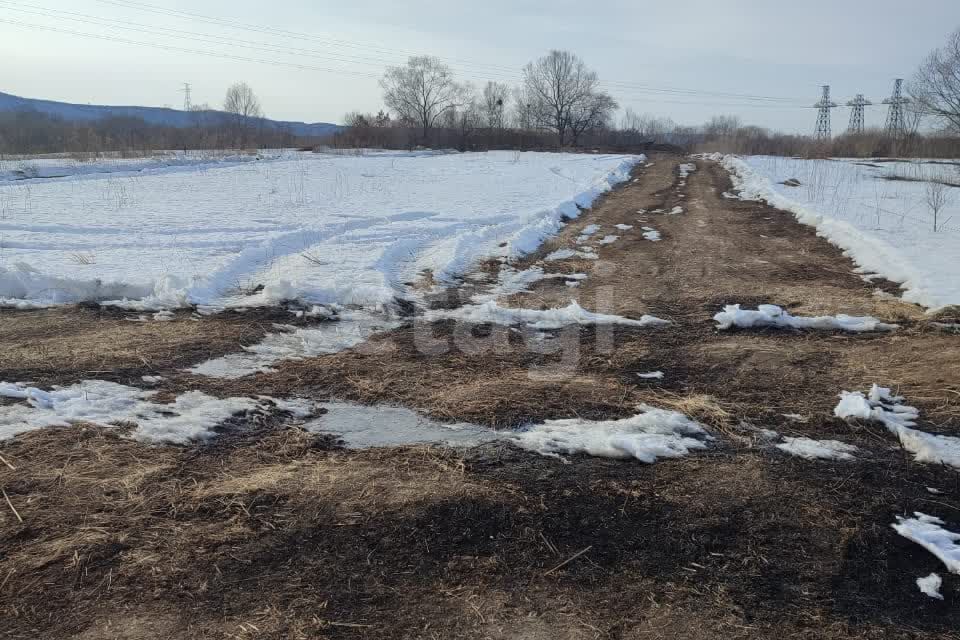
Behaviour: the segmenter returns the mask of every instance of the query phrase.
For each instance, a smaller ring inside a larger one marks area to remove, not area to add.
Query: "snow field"
[[[917,161],[885,162],[881,164],[850,160],[808,160],[761,156],[738,157],[715,154],[712,158],[721,162],[729,170],[741,199],[766,201],[772,206],[792,212],[800,222],[816,227],[819,234],[843,250],[857,263],[863,274],[877,274],[902,285],[904,300],[922,305],[932,310],[960,303],[960,199],[955,188],[947,188],[948,204],[939,214],[938,231],[934,233],[932,213],[926,202],[926,186],[931,180],[944,181],[948,170],[957,183],[958,175],[953,168]],[[796,178],[801,185],[791,187],[781,183]]]
[[[152,310],[195,304],[216,307],[269,305],[293,298],[308,304],[341,304],[375,309],[415,296],[406,285],[428,270],[440,285],[450,285],[476,261],[488,257],[516,258],[531,252],[605,192],[628,177],[639,156],[536,153],[465,153],[375,153],[358,156],[286,154],[270,159],[203,166],[162,167],[132,176],[119,173],[0,183],[0,305],[29,306],[93,300]]]

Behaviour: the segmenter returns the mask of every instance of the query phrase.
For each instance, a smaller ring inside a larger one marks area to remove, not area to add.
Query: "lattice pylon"
[[[853,134],[859,134],[863,133],[865,121],[865,107],[874,104],[870,101],[865,99],[863,94],[857,94],[856,98],[846,103],[847,106],[851,107],[850,119],[848,129],[848,133]]]
[[[906,124],[904,112],[904,106],[910,102],[910,100],[902,96],[903,79],[896,79],[892,96],[882,102],[889,105],[886,127],[886,131],[889,136],[895,139],[899,139],[905,136],[906,132]]]
[[[825,84],[822,88],[823,91],[821,100],[813,106],[818,109],[818,115],[815,135],[817,139],[831,139],[831,133],[830,110],[839,106],[830,100],[830,86]]]

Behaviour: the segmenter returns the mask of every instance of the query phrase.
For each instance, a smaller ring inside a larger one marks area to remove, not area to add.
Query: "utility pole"
[[[904,112],[904,106],[910,102],[910,100],[902,96],[902,79],[896,79],[893,92],[890,98],[883,101],[883,104],[889,105],[888,114],[886,124],[886,131],[889,136],[894,139],[899,139],[904,137],[906,133],[906,126]]]
[[[823,91],[821,100],[812,106],[818,109],[818,114],[815,138],[829,140],[831,136],[830,110],[839,106],[830,100],[830,86],[825,84],[822,88]]]
[[[857,94],[856,98],[846,103],[848,107],[852,107],[848,130],[848,134],[862,134],[864,129],[864,107],[872,105],[872,102],[864,98],[863,94]]]
[[[190,83],[183,83],[183,87],[180,91],[184,93],[183,111],[189,112],[192,106],[191,99],[191,87]]]

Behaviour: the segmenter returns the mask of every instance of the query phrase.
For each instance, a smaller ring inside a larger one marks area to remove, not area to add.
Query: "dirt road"
[[[54,334],[67,344],[107,334],[114,349],[99,359],[53,346],[0,361],[0,379],[35,378],[62,383],[104,375],[129,384],[142,374],[138,361],[165,375],[164,392],[201,388],[209,393],[291,395],[401,404],[441,417],[503,427],[554,417],[622,417],[641,402],[682,411],[709,426],[718,440],[708,452],[653,464],[575,456],[568,464],[497,443],[462,453],[428,448],[349,451],[299,430],[264,421],[225,434],[206,447],[148,447],[93,426],[37,431],[3,443],[0,482],[23,522],[0,505],[0,638],[551,638],[957,638],[960,582],[928,553],[890,529],[897,515],[920,511],[960,523],[960,483],[953,469],[915,463],[881,427],[853,426],[831,417],[838,391],[895,385],[923,413],[923,429],[956,435],[960,429],[960,337],[939,332],[921,309],[876,295],[838,250],[784,212],[728,198],[729,177],[714,163],[662,155],[517,268],[536,264],[557,248],[578,248],[577,238],[589,223],[620,239],[597,246],[599,260],[572,258],[547,262],[550,271],[588,275],[577,289],[551,278],[500,303],[544,309],[579,300],[582,306],[635,318],[646,312],[674,322],[664,329],[617,328],[609,337],[590,327],[577,331],[576,355],[532,351],[525,336],[509,333],[484,343],[495,329],[413,321],[352,351],[280,365],[277,372],[220,382],[181,372],[201,358],[203,331],[212,335],[210,354],[225,353],[236,340],[259,340],[271,319],[177,317],[172,323],[136,324],[95,309],[0,314],[0,340],[24,344]],[[894,334],[752,331],[717,332],[710,317],[728,303],[783,305],[795,314],[868,314],[902,325]],[[853,462],[808,461],[773,450],[752,427],[855,444],[865,452]],[[944,603],[920,594],[914,580],[935,570],[944,578]],[[485,285],[479,275],[469,285],[430,302],[435,307],[455,307]],[[663,381],[642,380],[636,373],[663,370]],[[661,241],[644,240],[642,226],[658,230]],[[678,166],[689,161],[698,167],[684,179]]]

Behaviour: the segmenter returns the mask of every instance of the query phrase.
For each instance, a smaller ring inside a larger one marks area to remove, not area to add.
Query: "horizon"
[[[881,101],[889,95],[895,78],[910,78],[916,66],[960,24],[960,6],[943,0],[925,0],[922,9],[889,1],[836,8],[822,0],[799,7],[771,7],[749,0],[719,9],[702,0],[675,6],[638,7],[618,2],[616,11],[598,12],[569,1],[551,4],[551,20],[545,21],[533,4],[487,3],[482,7],[435,8],[425,0],[401,10],[379,0],[363,0],[327,13],[323,5],[294,1],[281,13],[214,0],[190,4],[179,0],[165,7],[128,0],[94,0],[31,2],[0,0],[8,16],[0,20],[0,52],[21,62],[8,70],[4,91],[23,97],[79,104],[164,107],[182,111],[183,83],[191,83],[192,103],[220,109],[227,85],[242,80],[253,86],[269,119],[340,124],[349,111],[375,112],[383,107],[378,80],[387,66],[404,63],[409,54],[434,55],[450,65],[458,79],[481,86],[487,79],[517,85],[522,66],[553,48],[571,50],[599,73],[602,86],[625,108],[669,118],[682,125],[700,125],[714,115],[737,115],[743,122],[786,133],[813,133],[821,84],[831,84],[833,100],[842,105],[860,92],[875,104],[866,113],[867,127],[882,125],[887,112]],[[845,105],[833,111],[834,131],[845,129],[848,111]],[[107,69],[100,83],[90,83],[90,69]],[[868,33],[863,26],[863,10],[875,15]],[[485,30],[497,37],[477,35]]]

